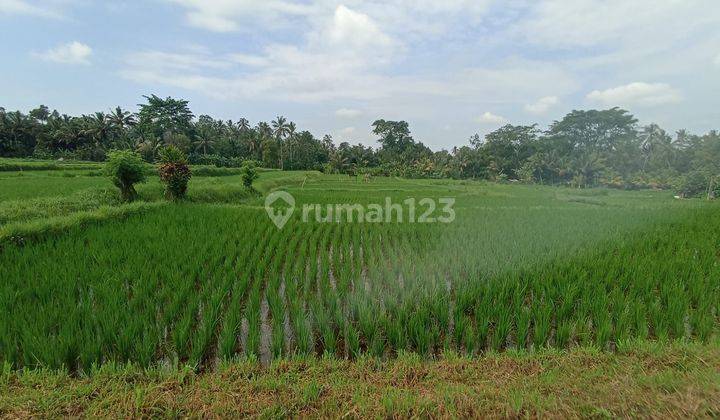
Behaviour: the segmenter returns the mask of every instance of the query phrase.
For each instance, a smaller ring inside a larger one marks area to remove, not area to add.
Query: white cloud
[[[46,61],[48,61],[65,64],[90,64],[89,58],[92,53],[92,49],[87,45],[74,40],[73,42],[61,45],[55,48],[39,53],[32,53],[37,57]]]
[[[339,5],[332,15],[316,23],[300,45],[277,44],[266,44],[261,53],[252,55],[241,53],[215,57],[206,55],[157,52],[147,52],[140,56],[133,54],[126,59],[127,67],[120,72],[126,78],[148,84],[156,83],[198,90],[215,97],[224,98],[256,98],[261,96],[303,102],[312,102],[340,98],[365,99],[385,94],[377,87],[382,78],[375,70],[384,66],[393,55],[398,45],[391,37],[383,33],[371,17]],[[222,68],[228,66],[232,68],[218,76],[206,71],[210,68]]]
[[[396,34],[421,33],[439,33],[455,26],[453,21],[481,17],[485,15],[494,0],[364,0],[306,0],[302,2],[287,0],[164,0],[170,3],[176,4],[185,9],[186,20],[189,25],[216,32],[249,31],[253,28],[271,29],[286,28],[297,28],[323,20],[341,7],[353,12],[367,15],[374,21],[379,22],[381,27]]]
[[[497,115],[494,114],[490,112],[486,112],[476,119],[476,121],[485,124],[502,124],[506,122],[507,121],[504,117]]]
[[[154,67],[165,71],[172,70],[220,69],[227,69],[233,66],[229,59],[215,58],[209,55],[199,52],[193,53],[171,53],[156,51],[146,51],[129,54],[127,61],[136,65]]]
[[[344,137],[350,136],[354,134],[356,130],[355,127],[346,127],[342,129],[341,129],[339,133],[343,136],[346,136]]]
[[[48,4],[53,2],[33,2],[25,0],[0,0],[0,15],[4,14],[9,15],[23,15],[47,18],[61,18],[62,14],[58,11],[48,6]]]
[[[237,53],[232,54],[228,55],[228,59],[233,62],[237,64],[254,67],[260,67],[269,65],[267,58],[259,56]]]
[[[558,103],[558,96],[546,96],[541,98],[536,102],[532,104],[525,104],[525,110],[530,113],[539,115],[544,114],[548,111],[554,106]]]
[[[332,22],[323,34],[331,45],[361,49],[372,47],[384,48],[392,46],[393,40],[387,35],[381,31],[377,25],[368,15],[358,12],[352,10],[343,5],[337,7],[333,16]]]
[[[188,12],[187,17],[188,23],[193,26],[210,30],[216,32],[231,32],[239,30],[239,26],[235,21],[219,16],[194,12]]]
[[[720,66],[720,54],[719,54],[715,57],[714,62],[714,63],[716,66]]]
[[[594,90],[587,95],[587,99],[604,105],[613,106],[653,106],[678,102],[682,99],[680,93],[669,85],[664,83],[652,83],[637,82],[604,90]]]
[[[343,118],[354,118],[360,116],[362,113],[362,111],[356,109],[342,108],[335,111],[335,115],[338,117]]]
[[[666,1],[646,0],[545,0],[531,3],[526,18],[516,23],[514,31],[522,34],[530,42],[560,47],[579,46],[589,46],[612,42],[626,47],[640,43],[645,44],[659,43],[660,39],[668,42],[684,37],[690,29],[686,22],[693,22],[692,29],[707,25],[716,27],[720,12],[716,0],[670,0]]]
[[[260,55],[243,57],[243,61],[251,61],[251,65],[239,63],[235,55],[212,56],[193,53],[182,59],[163,60],[165,53],[134,55],[127,57],[125,67],[120,71],[123,77],[143,84],[173,86],[198,92],[211,97],[228,100],[275,100],[300,103],[313,103],[336,100],[373,104],[373,112],[379,111],[395,113],[401,110],[430,110],[426,105],[430,99],[449,106],[466,106],[457,102],[477,101],[477,98],[491,98],[498,102],[515,102],[542,95],[549,84],[560,94],[569,94],[578,88],[574,77],[560,67],[539,62],[513,59],[491,68],[450,69],[438,74],[414,75],[394,75],[380,61],[368,60],[366,56],[347,51],[326,50],[308,46],[302,48],[286,45],[268,45]],[[231,65],[227,70],[215,71],[225,65]],[[170,53],[168,57],[175,57],[178,53]],[[202,64],[196,66],[190,65],[196,61]]]
[[[247,27],[257,25],[264,26],[276,24],[289,16],[306,16],[311,14],[315,6],[311,4],[297,4],[289,1],[273,0],[166,0],[172,3],[178,4],[186,9],[186,19],[189,25],[216,32],[230,32],[242,30]]]

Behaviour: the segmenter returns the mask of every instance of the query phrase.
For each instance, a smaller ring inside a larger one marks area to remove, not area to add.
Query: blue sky
[[[373,144],[370,124],[377,118],[408,120],[415,137],[435,149],[464,144],[472,133],[486,133],[506,123],[522,124],[536,122],[543,127],[571,110],[620,106],[630,110],[644,123],[655,122],[672,131],[683,127],[697,133],[720,128],[720,3],[716,0],[414,0],[361,1],[309,0],[164,0],[97,2],[86,0],[0,0],[1,107],[26,111],[41,103],[73,115],[122,106],[134,110],[145,93],[189,99],[193,112],[225,119],[249,118],[253,123],[283,115],[317,135],[332,134],[336,140]]]

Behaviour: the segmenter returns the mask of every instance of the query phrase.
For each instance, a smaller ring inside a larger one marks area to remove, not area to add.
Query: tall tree
[[[157,137],[161,137],[171,134],[181,134],[192,138],[192,125],[193,113],[189,110],[188,101],[182,100],[177,100],[170,97],[164,99],[160,98],[155,95],[150,96],[144,96],[148,103],[139,105],[140,109],[138,114],[139,120],[138,124],[145,130],[149,130]]]
[[[514,179],[518,177],[517,172],[521,167],[523,163],[535,150],[539,132],[536,125],[526,126],[514,126],[508,124],[486,135],[484,143],[478,143],[477,139],[471,139],[471,144],[474,144],[476,148],[480,147],[485,153],[492,171],[496,175],[503,175]]]

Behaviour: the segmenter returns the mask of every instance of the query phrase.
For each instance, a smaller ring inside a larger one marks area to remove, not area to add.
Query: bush
[[[708,180],[705,174],[698,171],[694,171],[687,174],[680,179],[677,185],[676,189],[679,196],[684,198],[699,197],[707,193]]]
[[[247,188],[252,189],[252,185],[254,181],[258,178],[258,174],[256,169],[253,163],[249,162],[245,163],[241,169],[242,175],[243,185]]]
[[[160,180],[165,184],[165,197],[170,200],[176,200],[183,199],[186,195],[188,183],[192,175],[184,152],[175,146],[171,145],[160,151],[159,156],[160,160],[159,171]]]
[[[124,150],[122,151],[110,151],[108,154],[108,162],[105,167],[105,174],[110,177],[114,185],[120,189],[121,195],[123,201],[132,201],[137,198],[137,193],[133,185],[145,181],[144,163],[140,155],[131,151]]]

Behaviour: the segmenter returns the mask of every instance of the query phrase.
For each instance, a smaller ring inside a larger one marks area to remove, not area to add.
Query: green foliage
[[[680,178],[676,189],[679,196],[685,198],[700,197],[707,193],[708,181],[707,175],[699,171],[693,171]]]
[[[110,178],[114,185],[120,189],[121,195],[123,201],[132,201],[137,197],[137,193],[134,187],[135,183],[140,183],[146,181],[145,172],[145,164],[140,155],[131,151],[123,150],[116,150],[108,152],[108,161],[105,167],[105,173]]]
[[[188,183],[192,175],[185,153],[177,147],[171,145],[164,148],[159,152],[160,162],[158,169],[160,179],[165,185],[165,195],[168,200],[177,200],[182,199],[186,196]]]
[[[713,199],[720,170],[720,135],[716,130],[699,136],[681,130],[674,137],[655,124],[639,126],[636,118],[626,110],[615,108],[604,110],[575,110],[556,121],[544,133],[535,125],[506,125],[484,136],[474,134],[465,145],[435,152],[413,138],[408,122],[379,119],[372,126],[380,144],[378,149],[344,142],[336,145],[330,135],[318,140],[310,132],[298,130],[294,123],[281,115],[270,123],[260,121],[253,128],[246,119],[222,121],[203,114],[195,119],[187,101],[150,95],[137,114],[118,108],[110,112],[71,117],[41,106],[27,113],[0,111],[0,156],[102,161],[110,149],[137,150],[147,162],[157,161],[159,150],[172,145],[187,154],[189,163],[221,167],[240,168],[245,160],[261,161],[263,167],[290,170],[321,170],[326,173],[365,174],[419,178],[485,179],[495,181],[517,181],[584,188],[602,186],[623,189],[671,189],[692,172],[702,172],[707,178],[706,196]],[[0,163],[0,170],[17,169]]]
[[[185,153],[179,148],[173,145],[168,146],[163,148],[159,151],[159,162],[162,164],[172,163],[183,164],[187,164],[187,157]]]
[[[377,203],[390,193],[395,203],[410,197],[436,197],[457,192],[458,219],[450,225],[315,223],[300,223],[298,214],[279,231],[256,206],[149,205],[143,217],[133,217],[134,207],[122,222],[88,223],[122,218],[108,209],[46,222],[42,219],[9,228],[0,257],[0,310],[14,314],[0,325],[0,360],[16,367],[39,365],[85,371],[94,364],[133,362],[147,367],[161,360],[209,368],[216,358],[231,360],[245,355],[266,361],[298,355],[362,358],[366,353],[384,358],[408,351],[433,357],[450,348],[470,355],[493,350],[565,348],[582,344],[607,350],[631,339],[711,340],[718,334],[717,236],[720,231],[715,203],[671,200],[665,193],[580,190],[574,196],[566,189],[437,180],[413,181],[378,177],[362,187],[346,176],[296,174],[265,172],[253,185],[263,191],[280,186],[291,191],[299,202]],[[188,200],[226,202],[233,190],[249,195],[239,176],[196,180]],[[160,194],[160,183],[147,183],[139,192],[142,198]],[[46,234],[66,232],[52,240],[43,240]],[[592,198],[606,204],[601,207],[589,202]]]
[[[252,188],[252,184],[259,176],[257,171],[253,163],[248,163],[241,168],[243,184],[246,188]]]

